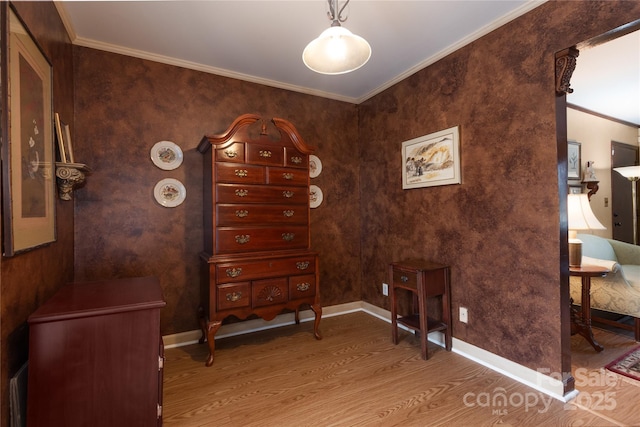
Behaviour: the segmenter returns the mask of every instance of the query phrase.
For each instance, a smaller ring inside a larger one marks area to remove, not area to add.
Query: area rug
[[[630,378],[640,381],[640,347],[637,347],[605,366],[605,368],[611,371]]]

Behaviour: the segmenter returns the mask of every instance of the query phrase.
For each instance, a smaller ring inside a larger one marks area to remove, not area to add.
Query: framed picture
[[[3,145],[3,218],[4,224],[3,243],[4,255],[8,256],[52,242],[56,240],[55,221],[55,166],[53,138],[52,89],[52,67],[14,11],[4,3],[2,10],[3,23],[9,23],[9,28],[3,28],[2,40],[3,62],[3,86],[9,90],[3,96],[3,139],[8,142]]]
[[[58,147],[60,155],[60,161],[64,163],[74,163],[74,159],[71,141],[69,124],[68,125],[61,121],[58,113],[55,113],[55,120],[56,132],[58,143]]]
[[[459,141],[459,126],[448,129],[406,141],[402,143],[402,169],[403,189],[407,189],[454,184],[461,184]]]
[[[581,180],[581,143],[573,141],[568,141],[568,150],[567,154],[568,164],[568,180]]]

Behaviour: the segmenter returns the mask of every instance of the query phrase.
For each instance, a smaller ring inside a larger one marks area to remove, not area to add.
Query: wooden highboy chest
[[[208,341],[210,353],[205,365],[210,366],[214,361],[215,335],[224,319],[232,315],[242,320],[253,314],[270,321],[284,310],[295,310],[295,321],[299,324],[299,309],[304,306],[310,307],[315,314],[314,335],[320,340],[319,326],[322,310],[319,303],[318,254],[310,250],[309,155],[314,150],[305,143],[293,125],[284,119],[273,118],[271,122],[279,132],[279,139],[267,133],[267,124],[258,115],[246,114],[237,118],[223,134],[203,137],[197,150],[204,155],[204,251],[202,255],[202,270],[200,321],[202,329],[201,343]]]

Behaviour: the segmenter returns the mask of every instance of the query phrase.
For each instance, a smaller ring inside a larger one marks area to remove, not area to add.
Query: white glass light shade
[[[615,171],[619,173],[629,180],[638,179],[640,176],[640,165],[636,166],[633,166],[619,167],[612,169]]]
[[[356,70],[366,64],[371,55],[371,48],[368,42],[363,38],[352,33],[344,27],[338,26],[333,26],[322,32],[320,36],[309,43],[304,50],[302,55],[303,61],[307,67],[316,72],[323,74],[335,75],[347,73]]]
[[[568,213],[568,228],[571,230],[585,230],[594,229],[603,230],[607,228],[601,224],[591,209],[587,194],[569,194],[567,207]]]

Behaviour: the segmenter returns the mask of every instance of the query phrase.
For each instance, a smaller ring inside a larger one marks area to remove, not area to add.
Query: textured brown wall
[[[27,359],[28,335],[26,320],[31,313],[65,283],[73,279],[73,231],[74,225],[73,202],[58,200],[56,204],[56,219],[57,241],[50,245],[1,260],[1,345],[1,409],[2,425],[8,425],[8,380]],[[68,122],[73,121],[73,103],[72,50],[70,41],[52,2],[19,2],[14,4],[17,11],[53,66],[53,108]]]
[[[313,180],[325,193],[324,203],[312,212],[312,247],[320,252],[321,278],[321,304],[329,305],[360,300],[358,173],[357,111],[354,105],[320,98],[96,50],[77,47],[74,52],[76,91],[76,142],[74,148],[78,159],[94,169],[85,187],[76,193],[76,240],[75,263],[77,280],[156,274],[160,279],[167,305],[162,312],[162,333],[167,334],[197,329],[197,309],[199,302],[199,254],[203,249],[202,158],[195,148],[204,135],[223,132],[239,114],[256,113],[267,119],[279,116],[292,122],[309,145],[316,147],[316,153],[323,163],[323,173]],[[184,164],[172,171],[162,171],[151,162],[149,152],[155,142],[167,139],[178,144],[184,152]],[[187,188],[187,201],[175,208],[165,208],[157,204],[153,196],[153,189],[158,180],[169,177],[178,178]]]
[[[449,264],[452,268],[452,293],[455,337],[534,369],[545,367],[560,373],[560,253],[554,74],[554,53],[640,17],[640,2],[549,2],[414,75],[360,106],[360,141],[361,175],[363,300],[388,308],[388,298],[381,296],[379,285],[386,277],[386,263],[408,257],[422,257]],[[456,125],[460,126],[463,184],[403,191],[401,184],[401,142]],[[457,322],[458,306],[468,307],[469,324]]]

